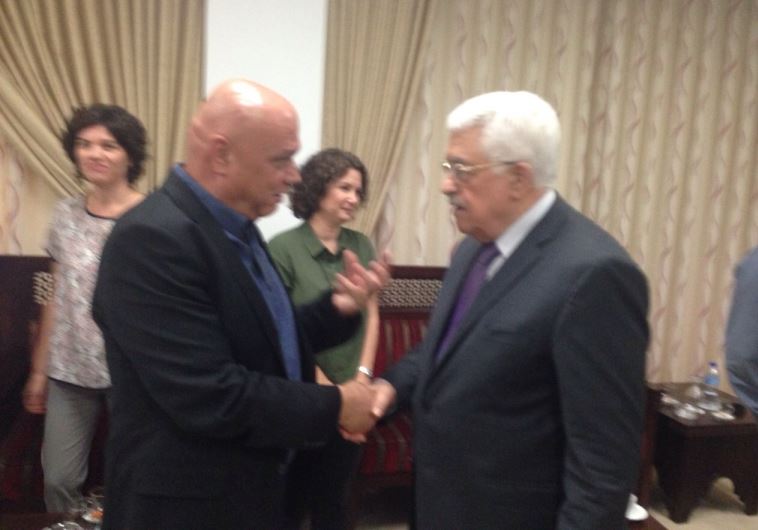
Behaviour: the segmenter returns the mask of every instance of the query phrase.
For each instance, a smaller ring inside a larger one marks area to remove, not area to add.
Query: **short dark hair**
[[[65,129],[61,131],[61,138],[62,144],[71,161],[76,165],[74,153],[75,140],[80,131],[91,126],[101,125],[107,129],[126,152],[130,162],[127,174],[127,179],[130,184],[136,181],[143,171],[143,165],[146,158],[146,132],[144,127],[138,119],[120,106],[96,103],[91,105],[74,108],[71,117],[66,123]]]
[[[348,170],[355,169],[360,173],[362,190],[360,194],[361,205],[366,201],[368,190],[368,174],[365,166],[357,156],[349,152],[336,148],[328,148],[322,150],[310,157],[300,169],[301,181],[293,187],[290,193],[290,198],[293,211],[296,217],[307,220],[318,210],[320,201],[326,193],[329,184],[345,175]]]

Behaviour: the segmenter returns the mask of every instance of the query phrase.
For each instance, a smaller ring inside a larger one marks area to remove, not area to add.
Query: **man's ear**
[[[221,135],[214,135],[209,139],[211,166],[211,168],[214,174],[226,174],[231,157],[230,149],[230,145],[227,139]]]
[[[520,161],[511,167],[510,173],[511,175],[511,189],[516,196],[521,198],[532,191],[535,186],[533,166],[528,162],[524,161]]]

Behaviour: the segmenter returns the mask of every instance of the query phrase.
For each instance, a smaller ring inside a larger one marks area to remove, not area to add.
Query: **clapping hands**
[[[344,315],[352,315],[364,308],[371,297],[387,284],[390,278],[389,267],[389,254],[385,251],[379,260],[370,262],[368,269],[363,267],[354,252],[344,249],[343,254],[344,272],[335,276],[332,298],[332,302],[339,312]]]

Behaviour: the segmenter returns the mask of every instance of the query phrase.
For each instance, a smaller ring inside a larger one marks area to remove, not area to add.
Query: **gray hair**
[[[447,131],[454,132],[480,126],[482,131],[481,141],[484,152],[493,161],[507,161],[514,160],[530,162],[534,170],[535,182],[539,185],[547,185],[555,179],[557,162],[560,146],[560,124],[556,113],[552,106],[534,93],[523,91],[514,92],[500,91],[478,95],[463,102],[447,116]]]

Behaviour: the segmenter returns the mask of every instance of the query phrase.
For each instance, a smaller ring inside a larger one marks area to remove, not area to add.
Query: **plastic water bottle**
[[[718,364],[714,361],[709,362],[708,367],[703,379],[704,386],[702,399],[700,403],[701,408],[712,411],[717,411],[721,410],[721,403],[718,391],[720,383],[720,374]]]

